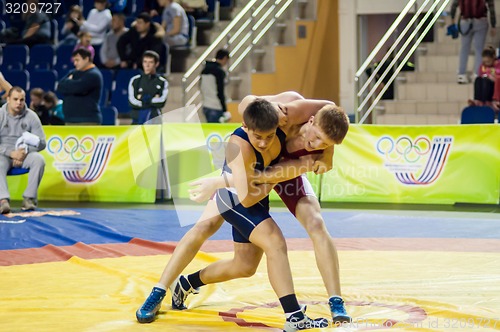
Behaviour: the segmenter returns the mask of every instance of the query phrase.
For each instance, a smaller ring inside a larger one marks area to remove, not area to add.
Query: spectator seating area
[[[46,91],[56,91],[57,82],[74,68],[71,58],[74,45],[58,44],[58,39],[65,21],[67,12],[72,5],[80,5],[83,9],[85,18],[94,5],[94,0],[68,0],[62,1],[48,0],[44,3],[56,2],[61,4],[57,11],[50,17],[52,30],[52,44],[44,44],[34,45],[30,50],[25,44],[5,44],[0,47],[1,58],[0,63],[0,70],[11,84],[20,86],[28,92],[33,88],[39,87]],[[226,11],[231,9],[233,0],[207,0],[208,8],[208,13],[206,17],[195,20],[193,16],[188,15],[190,40],[188,44],[184,46],[169,48],[166,42],[160,56],[160,62],[167,67],[158,69],[167,75],[171,72],[185,72],[187,68],[187,59],[199,39],[207,43],[206,38],[200,38],[197,27],[201,26],[205,29],[213,27],[214,23],[219,17],[219,8],[226,7]],[[128,90],[128,82],[131,77],[137,74],[139,70],[111,70],[103,68],[99,58],[100,45],[94,45],[95,55],[94,63],[101,69],[104,84],[100,104],[110,114],[109,119],[113,118],[114,113],[128,113],[130,109],[127,102]],[[12,27],[22,29],[23,25],[20,14],[6,14],[4,3],[15,2],[14,0],[0,0],[0,30]],[[145,4],[145,0],[128,0],[127,5],[123,12],[127,16],[126,25],[130,26],[135,19],[136,15],[143,11]],[[161,14],[153,18],[155,22],[161,22]]]

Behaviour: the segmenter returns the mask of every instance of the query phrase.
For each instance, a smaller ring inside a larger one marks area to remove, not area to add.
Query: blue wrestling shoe
[[[166,294],[166,291],[160,288],[154,287],[152,291],[142,306],[136,312],[136,316],[137,320],[141,323],[149,323],[154,321],[155,317],[161,306],[161,303]]]
[[[284,332],[292,332],[300,330],[304,330],[316,328],[324,328],[329,326],[328,320],[325,318],[310,319],[305,313],[307,306],[303,305],[300,310],[292,313],[286,314],[286,320],[284,328]]]
[[[172,295],[172,308],[178,310],[183,310],[187,309],[184,303],[187,298],[188,294],[199,294],[199,288],[194,289],[189,282],[187,278],[182,275],[170,286],[170,288]]]
[[[332,316],[332,320],[334,325],[339,324],[352,322],[352,318],[348,315],[345,308],[343,299],[342,298],[337,296],[334,296],[329,299],[329,304]]]

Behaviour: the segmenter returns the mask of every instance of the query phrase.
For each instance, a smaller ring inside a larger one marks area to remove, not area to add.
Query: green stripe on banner
[[[155,202],[158,169],[158,163],[160,159],[160,126],[151,126],[119,126],[115,127],[107,126],[44,126],[47,142],[47,148],[41,152],[46,162],[45,172],[39,188],[39,200],[92,201],[123,202]],[[8,177],[9,188],[12,199],[21,199],[27,184],[28,175]]]
[[[459,202],[468,203],[499,204],[500,172],[500,127],[496,125],[421,126],[362,126],[352,125],[344,142],[335,149],[334,169],[323,177],[321,197],[322,201],[451,204]]]

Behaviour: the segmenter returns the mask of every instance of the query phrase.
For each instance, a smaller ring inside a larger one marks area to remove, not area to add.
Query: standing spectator
[[[75,46],[73,50],[73,51],[77,49],[82,48],[86,49],[90,52],[91,56],[91,58],[92,62],[95,56],[95,50],[93,46],[91,44],[92,37],[90,33],[88,32],[81,32],[78,34],[79,40],[79,41]]]
[[[34,210],[37,206],[37,200],[38,188],[44,172],[45,161],[42,155],[38,153],[46,147],[45,135],[43,131],[41,123],[38,117],[33,111],[26,107],[25,100],[25,91],[21,88],[16,86],[10,89],[7,99],[7,103],[0,108],[0,214],[6,214],[10,212],[10,195],[8,190],[6,177],[9,170],[14,167],[20,167],[29,169],[29,175],[27,187],[23,194],[22,210]]]
[[[186,13],[186,14],[191,15],[196,19],[206,18],[208,15],[208,4],[207,6],[206,0],[180,0],[179,3],[184,9]]]
[[[121,61],[118,53],[117,46],[117,42],[121,35],[122,35],[129,30],[125,26],[125,16],[120,13],[115,13],[112,18],[111,25],[111,30],[107,33],[100,50],[100,56],[101,62],[106,68],[113,69],[119,67]]]
[[[229,51],[220,48],[216,54],[215,60],[207,61],[201,75],[201,90],[203,98],[203,109],[207,122],[211,123],[226,122],[231,117],[227,110],[224,90],[226,74],[222,67],[226,65],[229,59]]]
[[[475,62],[473,72],[477,74],[482,61],[481,55],[484,48],[488,27],[487,12],[489,12],[491,28],[491,35],[494,36],[496,23],[494,0],[453,0],[451,8],[451,12],[452,24],[455,24],[455,19],[457,7],[459,7],[461,13],[458,22],[458,28],[461,35],[461,43],[457,81],[460,84],[467,84],[469,80],[466,74],[467,61],[470,53],[471,44],[474,40]]]
[[[83,16],[82,9],[79,5],[74,5],[70,7],[64,26],[63,26],[61,33],[64,37],[59,44],[75,44],[78,40],[78,34],[80,30],[80,27],[84,20]]]
[[[189,40],[189,22],[186,13],[180,4],[177,3],[172,0],[159,0],[159,3],[165,7],[162,14],[162,25],[165,30],[165,40],[169,46],[183,46],[187,44]]]
[[[23,14],[23,20],[25,21],[25,25],[20,39],[16,43],[26,44],[31,48],[33,45],[50,43],[51,36],[50,21],[49,17],[43,12],[38,10],[33,12],[29,10]],[[38,6],[38,0],[27,0],[28,9],[32,6]]]
[[[159,55],[153,51],[146,51],[142,58],[143,73],[132,77],[129,83],[128,94],[129,103],[132,108],[132,124],[142,124],[155,117],[161,115],[161,110],[166,103],[168,92],[168,83],[166,79],[155,72],[159,64]]]
[[[49,117],[48,112],[42,105],[43,97],[45,93],[44,89],[38,88],[34,88],[30,90],[30,101],[29,108],[35,112],[38,116],[43,126],[49,124]]]
[[[123,68],[132,68],[136,69],[141,67],[142,63],[142,56],[146,50],[152,50],[159,54],[162,52],[162,39],[164,35],[164,31],[161,26],[151,21],[151,16],[147,13],[140,13],[137,18],[134,25],[118,39],[117,46],[118,53],[121,60],[120,67]]]
[[[102,43],[109,28],[111,23],[112,15],[110,10],[106,8],[107,6],[107,0],[94,0],[94,8],[90,11],[86,20],[81,24],[80,30],[84,32],[90,32],[92,39],[92,44],[97,45],[102,44]]]
[[[102,121],[102,115],[99,106],[99,102],[103,86],[103,80],[101,72],[95,66],[92,62],[90,52],[85,49],[81,48],[76,50],[72,53],[75,70],[72,71],[59,81],[58,88],[58,92],[64,96],[63,111],[66,124],[85,125],[100,125]]]

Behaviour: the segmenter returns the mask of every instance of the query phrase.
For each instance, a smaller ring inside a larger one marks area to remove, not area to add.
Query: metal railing
[[[384,94],[396,78],[422,41],[423,39],[444,11],[450,0],[425,0],[419,8],[415,0],[409,0],[407,4],[388,30],[355,74],[355,115],[356,123],[364,123],[370,115],[374,116],[373,111]],[[415,7],[415,12],[404,28],[398,35],[393,44],[391,45],[378,64],[371,72],[366,80],[362,82],[366,71],[373,63],[374,59],[397,29],[412,7]],[[384,79],[389,76],[388,80]]]
[[[257,45],[285,11],[295,0],[250,0],[247,4],[195,62],[182,77],[183,101],[184,109],[187,110],[189,105],[195,106],[189,114],[184,114],[184,121],[189,121],[198,111],[202,106],[201,93],[198,87],[203,64],[216,49],[225,48],[230,51],[230,60],[228,70],[228,79],[231,79],[237,68],[240,68],[254,47]]]

